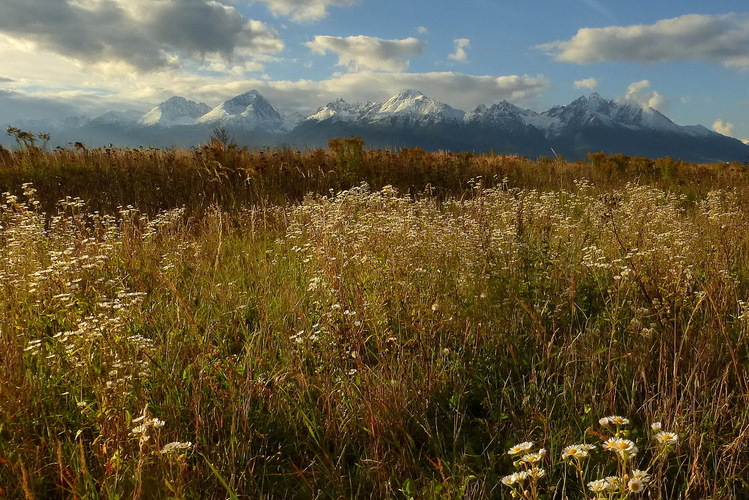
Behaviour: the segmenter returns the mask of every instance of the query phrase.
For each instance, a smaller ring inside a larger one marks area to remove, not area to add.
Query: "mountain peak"
[[[186,98],[179,96],[173,96],[168,99],[160,104],[159,106],[170,105],[180,105],[189,102]]]
[[[571,107],[584,108],[593,112],[604,112],[611,106],[612,102],[605,99],[599,94],[594,92],[587,96],[582,96],[574,101],[570,105]]]
[[[395,95],[393,98],[408,99],[417,99],[426,97],[421,91],[413,89],[405,89],[405,90]]]
[[[463,120],[465,113],[448,105],[425,96],[422,92],[412,89],[408,89],[395,95],[383,103],[372,105],[366,113],[369,122],[390,122],[394,119],[412,124],[420,123],[459,122]]]
[[[551,148],[570,157],[584,158],[588,151],[620,152],[631,155],[655,157],[668,155],[693,161],[744,160],[749,152],[749,147],[734,139],[724,137],[701,126],[679,126],[655,109],[634,100],[620,99],[607,100],[596,92],[540,113],[503,101],[481,106],[468,113],[431,98],[414,89],[406,89],[392,96],[387,101],[350,104],[341,98],[332,101],[304,121],[301,115],[282,115],[255,89],[226,100],[214,108],[176,96],[171,97],[144,115],[138,112],[108,113],[93,120],[72,122],[55,134],[64,137],[63,144],[75,140],[110,143],[113,139],[121,144],[142,144],[144,137],[156,144],[179,142],[189,145],[198,132],[205,136],[212,127],[227,126],[237,136],[262,144],[271,144],[276,141],[297,145],[323,144],[332,136],[361,135],[369,144],[413,146],[462,150],[486,151],[492,148],[498,151],[534,156],[548,154]],[[160,125],[164,129],[141,131],[137,126]],[[175,127],[172,132],[166,128],[193,123],[195,127]],[[286,136],[268,136],[288,132]],[[199,119],[193,118],[207,110]]]
[[[358,106],[347,103],[343,98],[339,98],[318,109],[317,112],[305,119],[307,120],[314,121],[322,121],[326,120],[337,121],[349,121],[355,116],[357,107]]]
[[[538,114],[529,110],[525,110],[503,99],[501,102],[493,104],[490,108],[485,105],[480,105],[473,111],[465,115],[466,124],[474,122],[486,126],[507,126],[515,128],[527,125],[539,125],[534,119]]]
[[[255,103],[267,103],[267,101],[258,91],[253,89],[253,90],[244,93],[236,96],[224,102],[233,106],[241,106],[246,107]]]
[[[203,103],[198,103],[179,96],[173,96],[150,110],[138,120],[138,125],[151,126],[157,125],[167,127],[181,125],[191,125],[196,123],[196,120],[209,111],[210,107]]]
[[[230,126],[248,130],[260,130],[270,132],[281,132],[285,130],[285,122],[282,116],[257,90],[251,90],[223,102],[199,118],[198,123],[216,124],[224,126]]]

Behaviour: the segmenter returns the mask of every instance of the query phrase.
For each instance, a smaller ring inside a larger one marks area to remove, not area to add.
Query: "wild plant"
[[[46,185],[21,185],[0,198],[0,362],[0,486],[8,497],[255,497],[492,498],[508,494],[505,449],[520,435],[530,436],[550,451],[529,457],[515,473],[535,471],[536,493],[594,497],[587,483],[610,476],[637,480],[637,469],[650,476],[645,494],[652,498],[742,498],[746,496],[747,350],[749,335],[749,222],[743,188],[691,195],[643,184],[576,179],[584,165],[465,155],[361,151],[361,173],[383,162],[377,182],[393,179],[409,185],[361,184],[334,192],[336,158],[325,151],[227,151],[59,151],[36,160],[49,162],[46,173],[14,163],[0,174],[36,172]],[[598,448],[569,447],[585,432],[594,410],[665,416],[664,425],[680,432],[678,447],[650,466],[658,450],[637,426],[592,427],[580,444]],[[59,187],[79,174],[117,179],[135,165],[130,175],[147,175],[150,184],[123,185],[118,200],[137,200],[105,211],[77,197],[82,191]],[[603,445],[609,438],[631,441],[639,453],[623,466]],[[411,186],[416,171],[445,180],[426,191]],[[526,166],[547,177],[535,184],[521,184]],[[170,206],[203,190],[202,201]],[[412,172],[396,172],[401,160],[411,162]],[[177,189],[158,179],[176,179]],[[451,197],[453,186],[468,186]]]
[[[599,437],[599,444],[581,443],[566,446],[561,450],[562,474],[571,469],[579,484],[577,490],[579,498],[587,500],[625,500],[638,497],[653,485],[662,488],[668,466],[667,461],[678,445],[679,437],[676,433],[662,430],[662,424],[656,421],[651,424],[652,433],[644,438],[646,449],[644,454],[634,441],[636,432],[629,429],[631,419],[613,414],[598,421],[604,432],[588,430],[589,434]],[[566,485],[566,478],[555,486],[543,467],[549,459],[547,449],[536,449],[533,442],[522,442],[510,448],[506,453],[512,457],[516,472],[502,477],[502,483],[510,489],[512,498],[537,499],[548,493],[560,494],[566,499],[576,488]]]

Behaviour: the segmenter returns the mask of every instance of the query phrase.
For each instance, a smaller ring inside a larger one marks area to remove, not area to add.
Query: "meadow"
[[[215,140],[195,150],[88,149],[82,144],[49,152],[33,145],[0,151],[0,488],[0,498],[134,498],[512,498],[748,499],[749,495],[749,166],[738,164],[693,165],[674,160],[591,154],[586,162],[487,155],[367,150],[359,139],[332,140],[328,149],[247,151]]]

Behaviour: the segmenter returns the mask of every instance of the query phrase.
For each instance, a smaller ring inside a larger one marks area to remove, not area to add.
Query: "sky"
[[[146,110],[176,94],[211,106],[255,88],[281,111],[309,114],[340,96],[350,102],[381,101],[404,89],[414,88],[435,99],[466,111],[505,100],[538,112],[596,92],[608,99],[626,99],[658,109],[680,125],[700,124],[727,135],[749,140],[749,7],[744,0],[676,1],[610,0],[205,0],[0,0],[0,123],[15,119],[63,118],[74,114],[94,116],[110,110]]]

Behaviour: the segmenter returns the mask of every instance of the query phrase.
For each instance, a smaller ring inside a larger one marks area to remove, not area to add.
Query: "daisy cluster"
[[[651,471],[652,466],[667,456],[678,444],[679,437],[676,432],[663,431],[661,422],[652,422],[651,427],[652,454],[649,467],[641,468],[637,463],[640,451],[635,441],[629,438],[634,434],[627,428],[631,423],[629,418],[613,415],[599,419],[599,424],[611,434],[609,438],[603,433],[597,433],[601,438],[600,445],[585,443],[579,443],[566,446],[561,450],[561,458],[565,468],[573,470],[581,481],[583,498],[587,500],[622,500],[629,499],[644,492],[651,482],[653,475]],[[548,453],[543,447],[534,452],[535,442],[522,442],[508,449],[507,454],[515,458],[513,464],[518,470],[502,478],[502,483],[512,489],[513,498],[534,499],[540,498],[542,492],[538,481],[548,475],[541,465]],[[593,480],[586,480],[585,475],[591,471],[605,472],[613,470],[610,466],[606,466],[606,456],[614,460],[616,473]],[[602,452],[595,463],[590,463],[591,456],[600,450]]]
[[[613,435],[602,442],[601,449],[611,454],[617,464],[617,474],[592,481],[587,483],[588,490],[594,494],[596,499],[629,498],[633,495],[637,495],[645,491],[651,479],[650,469],[642,470],[635,467],[634,462],[640,451],[635,442],[624,436],[631,436],[630,431],[626,429],[631,423],[630,419],[617,415],[613,415],[599,419],[599,424],[609,431],[613,431]],[[653,422],[650,427],[653,432],[652,438],[655,443],[655,460],[663,457],[679,442],[677,433],[662,431],[662,422]]]
[[[514,465],[519,470],[502,478],[501,482],[505,485],[512,488],[513,497],[526,499],[537,498],[539,490],[539,481],[547,476],[547,472],[542,466],[544,461],[548,454],[547,450],[543,448],[536,448],[534,442],[522,442],[508,449],[507,454],[515,458]]]

